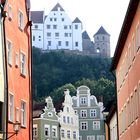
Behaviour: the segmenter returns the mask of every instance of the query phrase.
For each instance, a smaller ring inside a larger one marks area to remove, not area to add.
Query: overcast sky
[[[113,56],[116,45],[120,31],[128,5],[130,0],[31,0],[31,10],[43,10],[45,9],[47,15],[49,13],[51,9],[55,6],[58,1],[64,9],[67,14],[70,18],[72,20],[74,20],[76,16],[77,17],[82,21],[83,27],[83,31],[87,31],[91,39],[92,40],[93,40],[93,36],[102,25],[105,29],[111,36],[110,40],[111,44],[111,56]]]

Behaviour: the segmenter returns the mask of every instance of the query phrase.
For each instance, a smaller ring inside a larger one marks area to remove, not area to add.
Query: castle
[[[77,52],[81,54],[89,54],[106,57],[110,57],[110,36],[105,30],[102,26],[93,37],[94,37],[94,42],[91,41],[86,31],[82,33],[82,23],[77,16],[74,20],[74,21],[71,20],[62,7],[58,2],[52,9],[48,15],[45,14],[45,11],[32,11],[31,14],[31,18],[33,23],[32,30],[32,46],[35,47],[42,49],[43,51],[60,50],[70,51]]]

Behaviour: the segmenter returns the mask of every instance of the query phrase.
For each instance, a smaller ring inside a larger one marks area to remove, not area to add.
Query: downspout
[[[5,104],[6,108],[5,106],[6,112],[5,117],[6,115],[5,119],[6,118],[5,124],[6,122],[5,128],[5,132],[3,133],[7,135],[3,137],[7,137],[5,139],[7,140],[8,138],[8,74],[7,61],[7,57],[6,44],[6,40],[5,25],[5,19],[7,16],[7,12],[5,11],[2,12],[3,22],[3,32],[4,46],[4,54],[5,62],[4,60],[5,64],[4,62],[5,70],[5,75],[4,73],[5,79],[5,83],[4,81],[5,85],[5,93],[4,91],[5,95],[5,101],[6,103]]]
[[[116,102],[117,108],[116,106],[117,114],[117,140],[119,140],[119,130],[118,117],[118,103],[117,90],[116,77],[116,76],[113,72],[112,70],[111,72],[115,80],[115,85],[116,97]]]

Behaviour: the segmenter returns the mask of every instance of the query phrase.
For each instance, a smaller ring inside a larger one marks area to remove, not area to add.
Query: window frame
[[[20,51],[20,71],[21,75],[26,76],[26,54],[22,51]]]
[[[9,98],[8,96],[9,100],[9,109],[8,113],[9,111],[8,116],[9,116],[8,119],[11,123],[12,122],[14,121],[14,96],[10,91],[9,94]],[[11,97],[12,97],[12,98],[11,99]]]
[[[22,127],[26,127],[27,119],[26,121],[26,117],[27,111],[26,113],[27,108],[26,105],[27,107],[27,102],[23,100],[21,100],[21,125]],[[24,106],[22,109],[22,102]]]
[[[18,12],[18,26],[22,31],[23,29],[24,24],[23,21],[24,21],[23,18],[24,16],[22,10],[19,9]]]

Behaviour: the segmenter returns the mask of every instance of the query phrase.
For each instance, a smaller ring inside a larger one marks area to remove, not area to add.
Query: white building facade
[[[77,50],[82,51],[82,25],[81,21],[77,18],[73,21],[70,19],[62,7],[58,2],[53,9],[52,9],[48,15],[45,15],[45,12],[41,11],[32,11],[31,13],[31,17],[33,22],[32,31],[32,46],[40,48],[43,50],[56,50],[60,49],[69,50]]]
[[[60,134],[61,140],[79,140],[79,124],[78,126],[79,121],[78,116],[75,112],[72,106],[73,105],[71,96],[69,95],[69,91],[68,89],[64,92],[65,94],[65,99],[63,105],[63,111],[59,111],[61,112],[58,114],[60,121],[60,126],[61,126],[60,130]]]

